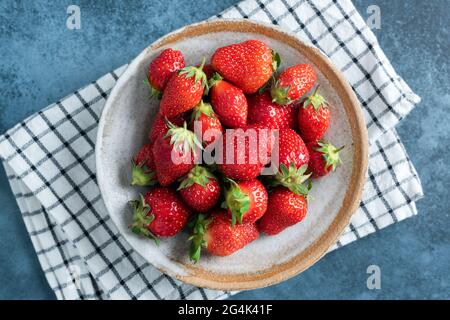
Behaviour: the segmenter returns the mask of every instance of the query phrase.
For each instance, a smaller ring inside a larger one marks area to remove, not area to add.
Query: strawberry
[[[261,160],[265,160],[263,158],[264,155],[268,158],[271,156],[275,141],[276,137],[275,134],[280,130],[276,129],[267,128],[264,124],[249,124],[243,128],[241,128],[245,130],[252,129],[256,130],[257,135],[258,139],[258,146],[261,146],[258,152],[261,152]],[[263,162],[266,164],[271,160],[269,159]],[[264,144],[266,145],[264,149]],[[266,151],[265,153],[262,151]]]
[[[302,183],[308,179],[310,175],[305,175],[309,160],[309,152],[305,144],[299,135],[293,129],[279,129],[278,167],[278,170],[273,178],[275,179],[270,182],[274,185],[281,185],[288,188],[292,191],[298,193],[307,193],[308,190]]]
[[[248,98],[248,124],[259,124],[267,128],[278,129],[288,128],[295,129],[297,120],[297,108],[293,106],[280,106],[272,101],[270,95],[267,91],[261,94],[255,95]]]
[[[141,194],[139,200],[129,201],[133,211],[133,223],[130,228],[134,233],[139,234],[152,239],[159,243],[158,237],[170,237],[175,235],[183,229],[187,222],[189,216],[191,212],[185,205],[179,197],[176,192],[171,189],[162,187],[157,187],[148,192],[144,198]]]
[[[216,204],[220,196],[221,189],[217,178],[213,175],[205,168],[198,165],[194,167],[182,181],[178,189],[183,200],[189,207],[198,212],[205,212],[211,210]]]
[[[153,144],[144,144],[139,150],[132,161],[132,178],[131,185],[143,186],[147,186],[152,185],[156,183],[155,171],[155,167],[152,150]]]
[[[190,129],[196,133],[198,140],[202,142],[204,145],[208,145],[214,142],[216,138],[220,136],[223,130],[221,123],[209,103],[204,103],[203,99],[193,110],[191,117]]]
[[[248,106],[246,98],[242,90],[226,81],[221,79],[223,78],[218,74],[216,72],[210,81],[210,86],[211,102],[215,111],[224,125],[234,128],[246,126],[247,121]]]
[[[193,108],[199,103],[203,95],[205,87],[207,86],[207,79],[205,74],[202,70],[204,63],[199,67],[187,67],[182,69],[170,77],[164,90],[160,104],[160,113],[169,118],[177,115]]]
[[[318,94],[318,87],[314,93],[305,100],[299,110],[298,117],[298,123],[300,135],[301,135],[305,142],[318,141],[323,137],[329,126],[331,118],[330,109],[329,111],[328,104],[324,97]]]
[[[217,49],[212,56],[211,63],[214,69],[227,80],[241,89],[244,93],[249,94],[255,93],[260,88],[270,79],[274,70],[278,67],[279,61],[279,56],[273,53],[269,47],[264,42],[256,40],[249,40],[244,42],[223,47]]]
[[[292,129],[279,129],[279,165],[283,164],[288,168],[292,163],[297,169],[304,165],[308,164],[309,158],[309,153],[307,148],[301,137]]]
[[[306,195],[311,188],[311,184],[310,180],[306,187],[303,183],[312,175],[306,173],[308,166],[305,164],[298,168],[292,163],[288,166],[281,164],[280,166],[280,170],[268,181],[270,186],[283,186],[287,188],[291,191],[297,194],[302,194]]]
[[[257,177],[269,160],[271,152],[269,141],[270,136],[268,130],[255,127],[250,127],[241,129],[227,129],[221,139],[216,145],[216,157],[219,170],[228,178],[236,180],[251,180]]]
[[[271,89],[271,96],[273,101],[281,105],[287,105],[297,100],[311,89],[315,82],[316,78],[315,72],[311,65],[307,64],[298,64],[284,70],[278,77]]]
[[[335,148],[332,144],[319,141],[317,142],[312,142],[307,144],[310,156],[308,167],[308,171],[312,172],[312,178],[318,178],[327,175],[331,171],[335,171],[337,165],[341,163],[341,160],[339,156],[339,152],[345,147]]]
[[[189,253],[190,259],[196,262],[200,259],[202,247],[205,247],[208,252],[214,255],[221,256],[227,256],[239,250],[249,243],[253,241],[260,236],[255,224],[246,223],[232,226],[228,217],[223,210],[214,210],[208,218],[203,214],[199,214],[196,219],[192,224],[192,233],[190,237],[191,245]]]
[[[273,235],[277,234],[286,228],[300,222],[306,216],[308,205],[305,195],[301,194],[302,193],[297,194],[284,187],[277,187],[269,194],[269,202],[266,214],[258,221],[258,230],[269,235]]]
[[[155,142],[152,149],[156,170],[157,179],[162,186],[167,186],[186,174],[194,167],[199,155],[199,150],[195,150],[201,148],[201,145],[192,131],[188,130],[185,122],[183,127],[178,127],[169,122],[168,123],[169,129],[165,136],[160,136]]]
[[[203,68],[203,72],[204,72],[208,80],[214,75],[215,71],[211,64],[205,64]]]
[[[229,180],[230,186],[226,192],[225,197],[224,207],[228,208],[227,212],[231,217],[232,226],[237,222],[240,224],[245,223],[254,223],[263,216],[267,208],[268,195],[266,190],[262,183],[256,179],[240,182],[236,183],[234,180]]]
[[[160,98],[170,76],[175,72],[185,67],[185,63],[183,55],[180,51],[169,48],[164,50],[150,63],[148,71],[148,80],[150,87],[152,97],[153,96]]]
[[[148,135],[148,137],[151,143],[154,143],[159,136],[164,136],[167,132],[169,129],[165,120],[165,117],[163,116],[159,113],[157,113],[153,122],[153,124],[150,131]],[[184,114],[180,114],[167,120],[175,125],[179,126],[183,125],[184,121],[185,121],[184,116]]]

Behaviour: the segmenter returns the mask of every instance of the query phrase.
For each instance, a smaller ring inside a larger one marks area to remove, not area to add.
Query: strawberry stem
[[[282,163],[280,166],[280,169],[275,176],[275,181],[272,183],[275,185],[281,185],[287,188],[291,191],[297,194],[307,195],[309,190],[308,187],[303,184],[312,174],[305,174],[307,170],[307,164],[302,165],[301,167],[297,168],[294,163],[290,163],[289,167]]]
[[[226,192],[225,197],[225,201],[223,205],[224,207],[229,209],[231,213],[231,220],[233,227],[236,223],[237,220],[239,224],[242,224],[242,220],[244,215],[249,209],[251,200],[249,195],[243,192],[238,184],[234,181],[230,179],[227,179],[230,184],[230,188]]]
[[[319,92],[320,84],[318,84],[316,88],[313,93],[313,94],[317,94]]]
[[[199,104],[195,107],[194,108],[191,115],[191,121],[199,120],[198,119],[202,113],[203,114],[204,114],[211,118],[216,116],[211,105],[211,104],[203,102],[203,100],[201,100]]]
[[[194,77],[194,82],[196,82],[201,81],[202,87],[208,89],[208,83],[206,74],[202,70],[206,61],[204,57],[201,64],[199,67],[192,66],[186,67],[180,70],[178,74],[181,75],[185,75],[186,78],[190,78]]]
[[[276,81],[274,85],[272,87],[270,93],[271,93],[272,101],[280,105],[287,105],[291,103],[293,101],[289,98],[288,94],[289,90],[290,90],[290,86],[284,87],[280,86],[280,85],[279,81]]]
[[[190,249],[189,252],[189,256],[192,261],[197,262],[199,261],[201,255],[201,251],[202,247],[206,247],[207,243],[204,238],[209,224],[211,223],[211,219],[209,219],[203,214],[198,214],[196,218],[189,224],[192,229],[192,233],[188,240],[191,241]]]
[[[211,78],[210,78],[208,86],[210,87],[208,88],[212,88],[215,85],[220,81],[223,80],[222,76],[220,76],[220,74],[216,72],[215,72]]]
[[[344,146],[337,148],[330,143],[322,142],[318,142],[319,147],[315,150],[322,153],[325,163],[325,168],[327,168],[331,167],[332,171],[335,171],[337,166],[342,163],[339,153],[346,146]]]
[[[199,67],[200,70],[203,70],[204,64],[205,66],[206,59],[204,56],[202,59],[201,65]]]
[[[156,182],[155,176],[155,172],[152,171],[148,169],[149,168],[142,163],[138,164],[136,164],[133,159],[132,162],[132,174],[131,185],[134,186],[150,186],[155,184]]]
[[[311,103],[317,112],[321,106],[325,108],[328,104],[328,103],[324,97],[318,93],[320,85],[318,85],[315,90],[303,103],[303,108],[307,108]]]
[[[278,53],[271,49],[272,59],[272,66],[273,72],[276,72],[277,70],[280,66],[282,62],[281,55],[280,57],[279,53]]]
[[[148,228],[150,224],[154,219],[154,214],[149,214],[151,209],[149,205],[145,201],[143,196],[141,193],[139,200],[133,200],[129,202],[130,205],[133,211],[133,222],[130,227],[132,232],[136,234],[144,236],[155,241],[156,245],[159,245],[160,241],[158,237],[151,232]]]
[[[186,153],[187,152],[192,151],[194,156],[195,156],[197,152],[197,147],[201,150],[204,149],[202,145],[195,134],[191,131],[187,129],[187,123],[185,122],[183,123],[183,127],[179,127],[170,122],[166,117],[165,120],[166,124],[169,129],[164,137],[165,138],[170,137],[170,144],[176,148],[182,144],[182,151]]]
[[[213,175],[205,168],[199,165],[196,165],[195,167],[191,169],[189,173],[183,178],[177,190],[179,190],[190,187],[191,186],[196,183],[204,188],[205,188],[207,183],[212,179],[216,179],[214,175]]]

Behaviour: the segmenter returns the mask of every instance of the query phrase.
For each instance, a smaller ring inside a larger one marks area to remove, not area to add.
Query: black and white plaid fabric
[[[98,121],[107,96],[126,66],[123,66],[30,117],[0,137],[0,155],[38,257],[50,285],[59,299],[203,299],[226,298],[230,293],[202,289],[181,283],[161,273],[150,265],[126,243],[107,214],[96,183],[94,153]],[[316,45],[341,69],[353,87],[362,105],[370,137],[370,157],[368,177],[361,205],[353,217],[349,226],[332,250],[416,214],[415,202],[423,195],[419,178],[396,132],[394,127],[420,100],[397,74],[380,48],[374,35],[349,0],[272,0],[266,1],[245,0],[213,18],[235,18],[242,17],[276,24],[295,32],[299,37]]]

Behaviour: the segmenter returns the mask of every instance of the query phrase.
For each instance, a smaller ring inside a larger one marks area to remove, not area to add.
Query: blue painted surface
[[[262,289],[240,293],[234,298],[295,299],[353,299],[450,298],[450,201],[447,195],[450,188],[450,171],[448,165],[450,138],[450,84],[449,77],[450,27],[450,6],[448,1],[424,1],[354,0],[356,6],[364,17],[368,5],[375,4],[381,8],[382,20],[381,30],[374,31],[392,64],[411,86],[424,100],[399,126],[398,130],[422,179],[426,195],[418,204],[419,215],[390,227],[329,254],[304,273],[282,284]],[[0,4],[0,131],[3,132],[25,117],[130,60],[150,42],[168,32],[189,23],[202,20],[226,8],[237,1],[231,0],[214,2],[205,0],[191,1],[135,1],[131,4],[120,1],[109,1],[106,6],[100,1],[76,1],[81,8],[82,29],[71,31],[66,28],[66,8],[73,1],[20,1],[4,0]],[[3,171],[0,171],[0,201],[2,208],[0,215],[0,299],[54,299],[39,265]],[[372,264],[380,265],[382,273],[382,290],[369,291],[366,286],[366,267]]]

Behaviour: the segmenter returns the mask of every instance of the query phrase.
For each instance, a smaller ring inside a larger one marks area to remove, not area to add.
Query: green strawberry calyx
[[[156,182],[155,176],[155,172],[151,170],[146,166],[142,163],[137,164],[133,159],[132,161],[132,174],[131,185],[134,186],[150,186],[155,184]]]
[[[291,103],[292,103],[292,101],[288,95],[289,91],[291,87],[290,85],[283,87],[280,83],[278,79],[273,86],[272,86],[270,91],[272,99],[272,102],[274,102],[280,105],[287,105]]]
[[[157,89],[152,85],[151,84],[147,78],[144,82],[149,88],[150,96],[159,99],[163,98],[162,97],[162,92]]]
[[[331,166],[332,171],[335,171],[337,166],[343,162],[340,158],[339,153],[345,146],[344,146],[337,148],[331,144],[319,141],[318,144],[319,148],[315,150],[323,154],[323,158],[325,162],[325,168],[330,168]]]
[[[197,184],[205,188],[209,181],[213,179],[216,179],[214,175],[210,173],[207,169],[199,165],[196,165],[195,167],[191,169],[189,173],[183,178],[177,190],[179,190],[191,187],[193,184]]]
[[[233,226],[236,224],[236,220],[240,224],[242,224],[242,220],[244,215],[249,209],[251,200],[249,195],[243,192],[238,184],[234,181],[230,179],[227,179],[230,184],[230,186],[226,192],[225,197],[225,201],[222,205],[223,208],[228,208],[231,213],[231,222]]]
[[[192,152],[195,157],[198,148],[203,149],[202,145],[195,134],[191,131],[187,129],[187,124],[185,121],[182,127],[178,127],[172,123],[166,118],[165,120],[166,124],[169,129],[164,137],[165,138],[170,137],[170,144],[177,148],[181,146],[183,153]]]
[[[294,163],[290,163],[289,167],[284,164],[280,164],[280,170],[276,173],[275,178],[271,183],[275,186],[281,185],[287,188],[294,193],[303,195],[307,196],[310,189],[311,189],[310,184],[306,185],[304,183],[312,174],[305,174],[307,170],[307,163],[297,168]]]
[[[203,114],[207,116],[212,118],[216,117],[216,114],[215,114],[211,105],[212,104],[206,103],[202,100],[201,100],[199,104],[195,107],[194,108],[191,115],[191,121],[195,121]]]
[[[192,66],[186,67],[182,69],[177,73],[180,75],[185,75],[186,78],[190,78],[194,77],[194,82],[198,82],[200,81],[203,88],[208,89],[208,82],[206,74],[203,72],[203,68],[205,64],[205,58],[203,58],[201,65],[198,67]]]
[[[157,245],[159,245],[160,241],[158,237],[151,232],[148,228],[150,224],[154,219],[154,214],[149,214],[151,209],[149,205],[145,201],[145,200],[141,193],[139,200],[133,200],[129,202],[130,205],[133,211],[133,222],[130,226],[131,231],[134,233],[148,238],[154,240]]]
[[[208,226],[212,220],[208,218],[203,214],[198,214],[197,216],[189,225],[192,229],[192,233],[188,239],[191,243],[189,252],[189,256],[192,261],[197,262],[199,261],[201,255],[201,251],[202,247],[207,247],[207,241],[205,240],[205,236]]]
[[[209,88],[211,88],[219,82],[223,80],[222,76],[218,73],[216,71],[210,79],[208,84]]]
[[[328,105],[328,103],[324,97],[318,93],[319,89],[319,86],[317,86],[317,87],[313,94],[306,98],[306,99],[303,103],[303,108],[305,109],[311,104],[312,104],[316,112],[318,111],[321,106],[323,107],[327,107]]]
[[[271,49],[272,59],[272,66],[273,72],[276,72],[277,70],[280,66],[282,62],[281,57],[278,53]]]

